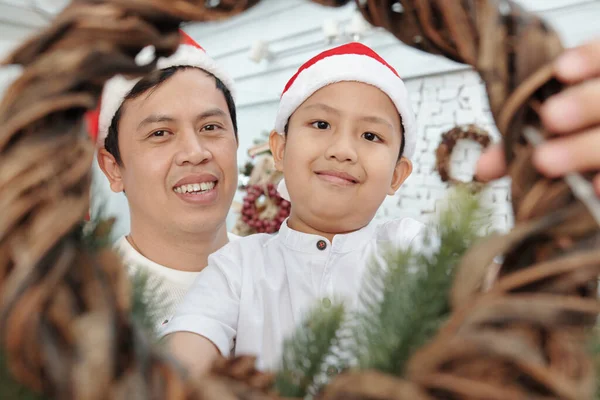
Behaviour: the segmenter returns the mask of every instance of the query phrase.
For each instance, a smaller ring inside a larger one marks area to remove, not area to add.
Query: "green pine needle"
[[[600,400],[600,328],[596,327],[591,330],[587,345],[588,353],[593,363],[595,371],[595,381],[596,387],[594,399]]]
[[[340,303],[325,309],[317,307],[310,312],[301,326],[297,328],[293,336],[284,342],[281,366],[276,378],[275,387],[281,396],[299,398],[306,396],[313,385],[318,375],[322,373],[325,361],[331,353],[331,349],[338,344],[337,334],[344,318],[344,307]]]
[[[131,314],[134,321],[151,340],[156,341],[158,338],[158,333],[156,329],[156,322],[161,315],[163,310],[168,307],[160,281],[153,279],[144,271],[139,269],[130,275],[132,290],[132,295]]]
[[[105,217],[106,214],[104,206],[100,205],[97,210],[89,221],[83,221],[80,225],[78,232],[79,239],[85,248],[92,251],[97,251],[104,248],[110,247],[111,243],[111,234],[116,219],[113,217]]]
[[[3,352],[0,352],[0,399],[23,400],[49,400],[49,397],[43,396],[34,392],[15,381],[9,371],[6,364],[6,360]]]
[[[374,369],[394,375],[402,375],[408,361],[414,352],[430,340],[450,314],[449,293],[453,280],[454,270],[459,260],[478,237],[478,233],[483,229],[486,219],[477,197],[459,189],[448,201],[453,207],[441,213],[438,224],[428,229],[423,242],[431,248],[432,243],[438,243],[430,254],[418,254],[409,249],[405,251],[397,250],[388,252],[383,261],[373,263],[367,276],[360,298],[362,309],[355,317],[354,351],[357,355],[358,365],[360,369]]]
[[[427,229],[424,238],[424,249],[419,253],[413,249],[388,251],[374,258],[365,277],[359,300],[360,308],[345,318],[341,309],[328,312],[317,309],[310,317],[311,325],[300,327],[296,335],[285,343],[283,367],[278,376],[277,386],[281,394],[288,396],[301,397],[314,388],[318,390],[323,372],[331,370],[339,371],[355,366],[361,369],[373,369],[393,375],[402,375],[408,361],[415,351],[432,339],[450,314],[449,294],[453,280],[455,267],[468,248],[478,239],[488,220],[478,197],[465,190],[457,190],[449,199],[448,203],[451,207],[440,213],[438,222]],[[345,323],[340,330],[343,318]]]
[[[100,216],[100,212],[97,216],[89,221],[82,222],[76,232],[76,237],[87,250],[94,251],[110,246],[110,233],[115,219],[105,219]],[[29,400],[42,400],[49,399],[49,397],[36,393],[20,384],[14,380],[11,373],[9,372],[4,353],[0,350],[0,399]]]

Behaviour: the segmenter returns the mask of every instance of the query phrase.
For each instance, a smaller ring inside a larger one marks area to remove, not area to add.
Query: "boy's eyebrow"
[[[322,103],[316,103],[305,107],[305,109],[319,109],[332,113],[339,115],[340,111],[332,107]]]
[[[316,103],[305,107],[305,109],[319,109],[338,115],[342,113],[335,108],[322,103]],[[387,120],[383,118],[375,116],[365,116],[358,119],[367,122],[382,124],[387,126],[391,129],[393,129],[392,124]]]
[[[394,129],[391,123],[385,119],[380,117],[372,116],[367,116],[359,118],[362,120],[362,121],[381,124],[388,126],[390,129]]]

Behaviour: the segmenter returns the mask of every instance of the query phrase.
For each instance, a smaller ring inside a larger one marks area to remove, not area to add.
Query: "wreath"
[[[276,233],[285,219],[289,216],[291,207],[290,202],[285,200],[277,193],[277,189],[274,184],[270,183],[266,185],[251,185],[247,187],[247,193],[243,199],[242,216],[242,221],[258,233]]]
[[[139,76],[154,68],[154,64],[138,65],[133,57],[143,48],[153,44],[157,57],[172,54],[179,42],[179,23],[192,20],[216,20],[247,9],[259,0],[231,0],[215,2],[185,0],[74,0],[50,26],[15,50],[5,62],[23,65],[25,71],[6,92],[0,107],[0,198],[3,202],[0,249],[0,359],[11,377],[39,393],[59,399],[151,397],[168,399],[277,398],[270,391],[269,376],[257,374],[252,357],[219,360],[209,375],[197,380],[182,373],[170,360],[147,343],[129,317],[130,305],[128,278],[118,256],[109,250],[92,247],[79,235],[79,227],[88,209],[94,146],[80,134],[85,111],[95,108],[104,82],[116,74]],[[473,66],[485,82],[491,111],[504,139],[506,163],[512,182],[511,200],[520,221],[508,235],[495,235],[471,247],[461,261],[450,292],[449,319],[435,331],[428,343],[402,342],[418,349],[405,371],[397,368],[344,371],[319,393],[319,399],[483,399],[550,398],[591,399],[594,391],[594,372],[583,342],[584,332],[595,324],[599,308],[595,286],[600,266],[596,240],[600,231],[577,191],[569,189],[570,180],[547,178],[537,173],[531,161],[534,145],[523,132],[525,127],[547,137],[538,115],[539,103],[565,88],[555,79],[551,63],[564,50],[556,33],[543,21],[510,1],[355,1],[365,20],[386,30],[408,45]],[[497,254],[505,255],[499,277],[485,294],[478,289],[490,263]],[[397,308],[375,309],[374,315],[402,316]],[[326,319],[316,333],[339,331]],[[297,338],[298,346],[312,357],[314,347]],[[323,4],[342,6],[349,0],[317,0]],[[386,342],[386,336],[374,336],[365,344]],[[392,284],[385,293],[403,293]],[[381,352],[372,352],[365,358],[376,360]],[[416,290],[414,298],[431,294]],[[8,398],[3,384],[1,398]],[[401,353],[384,353],[397,358]]]
[[[242,203],[235,202],[232,207],[239,215],[236,223],[231,232],[239,236],[246,236],[257,233],[274,233],[278,231],[282,223],[290,215],[291,204],[280,196],[277,191],[277,185],[284,175],[275,168],[273,158],[270,152],[268,142],[257,141],[248,151],[250,159],[240,170],[239,180],[241,183],[238,190],[245,192]]]
[[[453,184],[462,184],[467,183],[452,177],[450,171],[450,163],[451,157],[456,145],[459,140],[468,140],[478,143],[484,149],[490,145],[491,141],[488,132],[476,125],[471,124],[463,126],[457,126],[442,134],[441,142],[436,150],[436,169],[440,177],[443,182],[449,182]],[[476,183],[480,182],[475,175],[471,182]]]

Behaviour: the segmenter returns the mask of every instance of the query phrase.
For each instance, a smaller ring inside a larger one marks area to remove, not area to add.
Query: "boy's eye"
[[[381,141],[381,138],[377,135],[373,133],[369,132],[364,132],[366,133],[363,133],[362,137],[369,141]]]
[[[330,124],[324,121],[317,121],[312,123],[312,126],[317,129],[324,130],[329,128],[330,126]]]

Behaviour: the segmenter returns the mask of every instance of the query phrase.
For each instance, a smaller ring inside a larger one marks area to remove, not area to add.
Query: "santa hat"
[[[322,52],[302,65],[285,86],[280,102],[275,124],[275,130],[283,136],[285,127],[290,117],[299,106],[318,90],[330,84],[345,81],[361,82],[377,87],[391,99],[402,119],[404,131],[404,156],[410,159],[414,155],[417,135],[416,121],[405,85],[396,70],[374,51],[361,43],[350,43]],[[289,201],[289,195],[283,179],[279,185],[279,191],[283,198]]]
[[[102,146],[113,118],[126,96],[141,78],[128,79],[121,75],[117,75],[109,80],[105,85],[98,110],[90,112],[87,116],[87,120],[91,136]],[[187,66],[196,67],[212,74],[222,81],[234,97],[233,80],[223,71],[219,67],[215,61],[209,57],[203,48],[184,32],[180,30],[181,43],[175,53],[166,58],[162,57],[157,60],[156,69],[158,70],[176,66]],[[150,46],[143,49],[136,58],[136,64],[141,65],[146,65],[154,59],[154,48]]]

